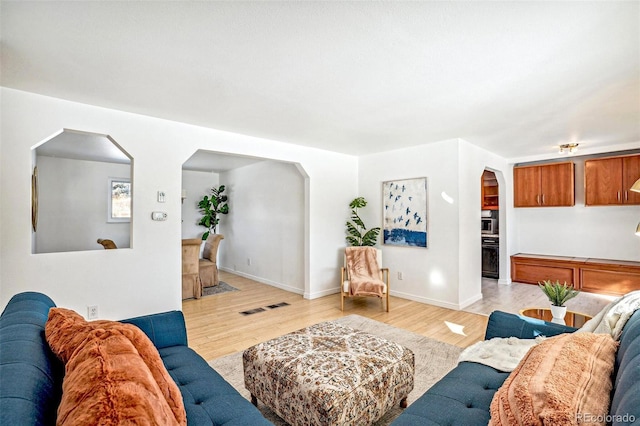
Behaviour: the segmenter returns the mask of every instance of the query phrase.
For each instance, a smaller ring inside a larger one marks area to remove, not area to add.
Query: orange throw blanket
[[[347,269],[350,282],[349,291],[351,296],[375,296],[382,297],[384,292],[385,284],[381,279],[380,268],[377,261],[377,252],[375,248],[371,247],[348,247],[345,249],[347,264]]]

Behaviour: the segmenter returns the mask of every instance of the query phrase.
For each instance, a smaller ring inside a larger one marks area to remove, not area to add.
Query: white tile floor
[[[497,310],[518,314],[521,309],[532,307],[548,307],[549,303],[547,298],[538,287],[537,285],[518,283],[513,283],[509,285],[499,285],[495,279],[483,278],[482,287],[483,299],[463,309],[464,311],[489,315],[492,311]],[[581,292],[578,296],[565,303],[569,310],[593,316],[617,297],[600,295],[592,293]]]

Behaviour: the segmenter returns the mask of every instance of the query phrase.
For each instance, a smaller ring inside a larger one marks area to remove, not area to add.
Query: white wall
[[[513,235],[510,230],[513,221],[512,182],[510,175],[510,168],[505,159],[480,148],[460,139],[459,146],[459,202],[460,208],[459,213],[460,231],[459,235],[460,249],[459,282],[459,303],[462,308],[481,298],[481,234],[480,230],[481,194],[481,177],[485,169],[494,171],[498,180],[499,194],[499,219],[500,223],[499,236],[500,243],[499,256],[499,282],[503,284],[510,283],[510,268],[509,253],[513,244]]]
[[[98,238],[113,240],[120,249],[130,247],[130,222],[107,222],[109,189],[108,178],[130,178],[130,165],[40,156],[37,158],[39,191],[38,202],[38,225],[35,234],[35,253],[43,253],[88,250],[105,250],[96,242]]]
[[[574,207],[521,208],[515,209],[515,219],[518,225],[516,229],[516,243],[514,253],[546,254],[563,256],[586,257],[635,261],[640,261],[640,239],[633,234],[640,219],[640,206],[584,206],[584,157],[571,157],[567,159],[575,162],[575,181],[576,201]]]
[[[485,167],[489,166],[496,170],[506,170],[506,162],[498,157],[461,140],[447,140],[411,148],[360,157],[359,194],[370,202],[361,215],[369,228],[382,223],[381,187],[384,181],[426,176],[428,188],[428,249],[381,245],[383,252],[383,262],[391,271],[390,283],[392,295],[450,308],[459,309],[481,298],[480,178]],[[452,198],[452,204],[444,199],[443,193]],[[397,272],[403,272],[403,280],[397,280]]]
[[[421,248],[388,246],[382,245],[384,266],[390,268],[390,286],[392,295],[453,308],[458,302],[457,290],[458,284],[457,268],[458,262],[458,221],[457,206],[446,203],[440,196],[442,190],[457,200],[458,196],[458,184],[457,143],[453,141],[444,141],[414,148],[398,150],[384,153],[367,155],[360,158],[359,183],[359,194],[367,199],[369,205],[359,212],[367,227],[382,226],[382,182],[392,180],[426,176],[428,189],[427,249]],[[403,280],[397,280],[398,272],[403,272]],[[349,212],[345,206],[345,215]]]
[[[305,271],[305,297],[317,297],[337,290],[338,272],[336,254],[343,245],[344,206],[357,194],[357,157],[257,138],[66,101],[4,88],[0,93],[2,119],[0,165],[1,222],[0,247],[0,305],[4,305],[13,294],[28,290],[43,291],[58,304],[86,314],[86,305],[99,305],[99,316],[103,318],[119,318],[181,308],[181,214],[182,164],[198,149],[266,158],[300,164],[307,174],[309,187],[305,247],[307,264]],[[133,212],[132,249],[39,254],[31,255],[31,148],[64,128],[110,135],[134,158],[133,183]],[[152,221],[149,215],[156,210],[167,211],[168,219],[162,222]],[[156,197],[159,190],[167,192],[166,203],[159,204]]]
[[[265,161],[221,173],[220,182],[226,185],[229,198],[230,213],[221,220],[222,228],[220,232],[226,237],[221,244],[219,260],[221,269],[228,270],[258,281],[300,294],[305,293],[304,268],[305,191],[304,178],[295,165],[279,162]]]
[[[210,172],[182,170],[182,189],[186,190],[187,197],[181,207],[182,221],[182,239],[201,238],[206,228],[197,224],[203,215],[199,212],[198,203],[205,195],[211,195],[210,191],[212,187],[219,187],[219,174],[214,172]],[[200,248],[203,249],[204,245]]]

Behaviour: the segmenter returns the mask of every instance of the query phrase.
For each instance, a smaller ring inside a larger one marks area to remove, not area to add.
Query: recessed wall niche
[[[32,187],[32,253],[46,253],[97,250],[106,250],[97,240],[112,240],[119,249],[131,247],[131,235],[133,211],[132,201],[133,189],[132,176],[133,158],[113,139],[108,135],[65,129],[32,149],[33,168]]]

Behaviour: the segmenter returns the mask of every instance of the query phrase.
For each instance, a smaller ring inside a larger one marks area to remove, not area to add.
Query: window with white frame
[[[108,222],[130,222],[131,218],[131,181],[127,178],[109,178],[108,199]]]

